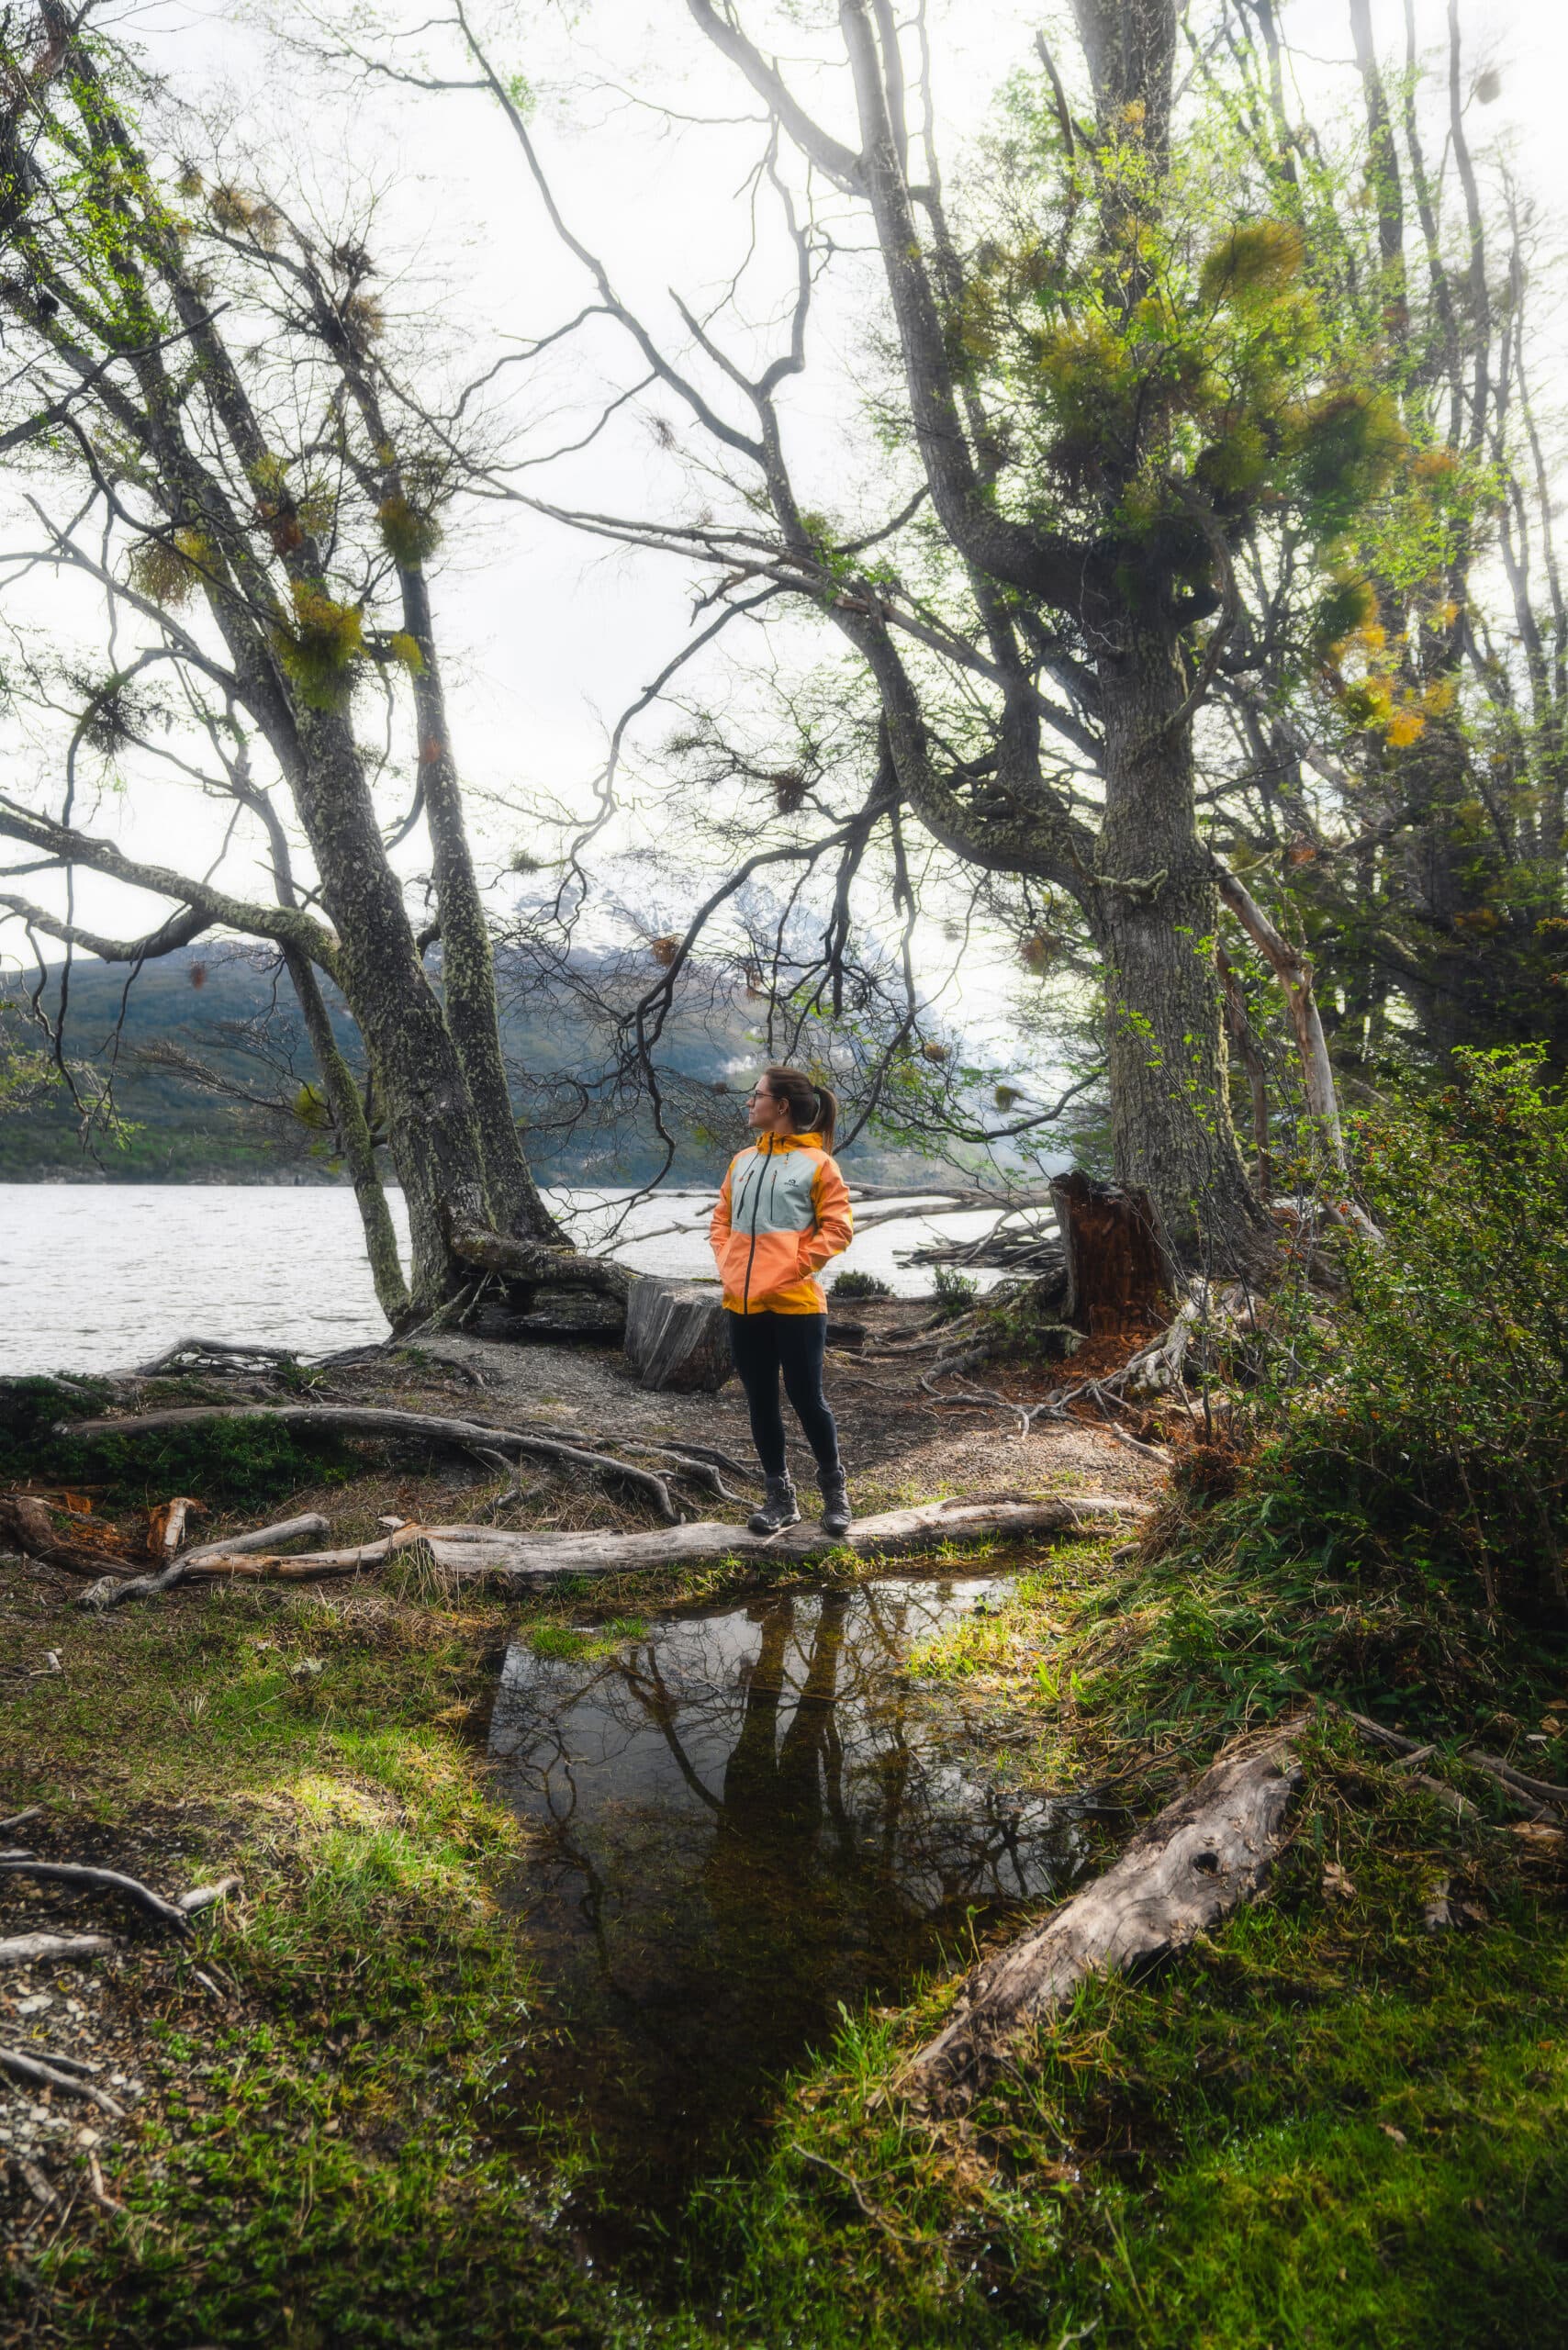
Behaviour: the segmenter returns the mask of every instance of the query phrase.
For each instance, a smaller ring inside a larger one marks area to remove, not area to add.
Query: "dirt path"
[[[937,1401],[922,1393],[919,1382],[930,1357],[905,1361],[832,1350],[825,1382],[858,1505],[1069,1486],[1093,1493],[1148,1494],[1163,1483],[1162,1470],[1095,1426],[1072,1418],[1038,1423],[1025,1438],[1000,1409]],[[548,1418],[588,1437],[633,1434],[699,1441],[751,1458],[747,1411],[739,1383],[733,1381],[718,1394],[647,1393],[638,1386],[619,1349],[516,1345],[452,1334],[429,1342],[428,1355],[475,1372],[484,1381],[484,1416],[501,1422],[510,1411],[528,1419]],[[1007,1383],[1034,1399],[1061,1380],[1060,1366],[1047,1364]],[[892,1328],[910,1315],[907,1300],[894,1307],[868,1310],[866,1321]],[[795,1432],[793,1466],[798,1477],[811,1475],[811,1455]]]

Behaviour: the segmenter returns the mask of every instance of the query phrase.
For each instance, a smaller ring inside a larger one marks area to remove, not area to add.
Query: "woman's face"
[[[774,1135],[790,1131],[790,1118],[788,1102],[771,1093],[767,1080],[765,1075],[757,1080],[747,1103],[747,1121],[749,1128],[755,1132]]]

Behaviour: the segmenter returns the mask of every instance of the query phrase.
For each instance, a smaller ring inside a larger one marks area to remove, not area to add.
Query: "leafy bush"
[[[1347,1296],[1332,1316],[1304,1304],[1286,1317],[1294,1384],[1272,1398],[1274,1429],[1247,1483],[1285,1489],[1307,1527],[1345,1556],[1367,1553],[1439,1582],[1472,1577],[1486,1605],[1534,1616],[1568,1607],[1562,1564],[1568,1521],[1568,1109],[1562,1088],[1545,1080],[1539,1049],[1462,1054],[1459,1080],[1436,1095],[1361,1118],[1355,1137],[1361,1183],[1385,1240],[1350,1244]]]
[[[834,1301],[845,1303],[890,1299],[895,1294],[890,1284],[879,1277],[868,1272],[852,1270],[841,1272],[831,1285],[831,1294]]]
[[[978,1285],[974,1280],[947,1266],[936,1268],[934,1283],[934,1292],[936,1307],[944,1319],[957,1319],[969,1312],[978,1298]]]

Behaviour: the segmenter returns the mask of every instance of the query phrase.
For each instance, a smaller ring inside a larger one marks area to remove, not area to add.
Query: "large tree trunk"
[[[1105,805],[1096,885],[1090,895],[1089,917],[1104,962],[1109,1079],[1115,1177],[1124,1187],[1148,1192],[1176,1255],[1189,1263],[1245,1270],[1260,1253],[1267,1220],[1247,1177],[1230,1116],[1222,994],[1212,953],[1219,913],[1214,871],[1196,825],[1190,716],[1184,710],[1185,686],[1171,629],[1125,627],[1099,663],[1104,728]]]
[[[345,719],[334,714],[300,716],[302,764],[290,781],[320,878],[322,903],[340,937],[340,978],[382,1093],[389,1146],[409,1208],[411,1247],[410,1311],[424,1315],[450,1298],[466,1277],[450,1250],[453,1228],[485,1225],[488,1210],[480,1139],[474,1106],[442,1007],[420,962],[399,882],[387,859],[360,760]]]
[[[339,1146],[353,1182],[377,1301],[388,1321],[396,1326],[409,1311],[409,1298],[391,1216],[375,1160],[374,1141],[352,1070],[337,1045],[328,1007],[313,966],[300,949],[285,948],[285,958],[308,1035]]]
[[[428,585],[422,570],[407,565],[399,570],[406,614],[422,656],[413,682],[419,729],[420,778],[431,842],[441,928],[442,980],[446,1019],[474,1104],[491,1221],[501,1233],[560,1244],[566,1237],[542,1199],[519,1139],[500,1044],[491,941],[468,844],[432,630]]]

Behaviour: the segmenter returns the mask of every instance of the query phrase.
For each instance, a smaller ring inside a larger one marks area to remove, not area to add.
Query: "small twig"
[[[125,2205],[111,2196],[106,2188],[98,2157],[95,2150],[89,2149],[86,2157],[92,2200],[101,2209],[114,2216],[123,2216],[126,2210]]]
[[[34,1806],[0,1820],[0,1833],[7,1833],[31,1821],[43,1816],[43,1807]]]
[[[847,2170],[827,2158],[792,2143],[790,2150],[802,2161],[828,2170],[847,2187],[863,2215],[895,2241],[907,2245],[924,2248],[935,2240],[919,2232],[913,2234],[897,2227],[883,2210],[867,2196],[859,2181]]]
[[[1568,1788],[1534,1778],[1518,1771],[1503,1760],[1472,1749],[1464,1749],[1460,1760],[1495,1777],[1513,1790],[1562,1809],[1568,1809]]]
[[[0,2046],[0,2070],[28,2085],[54,2088],[91,2102],[115,2119],[125,2120],[125,2109],[107,2092],[20,2051]]]
[[[240,1891],[241,1882],[239,1876],[231,1874],[215,1882],[196,1886],[176,1897],[175,1907],[187,1918],[197,1914],[229,1898]]]
[[[103,2070],[102,2063],[93,2060],[84,2060],[54,2049],[45,2047],[29,2052],[39,2060],[76,2076],[90,2077]]]

